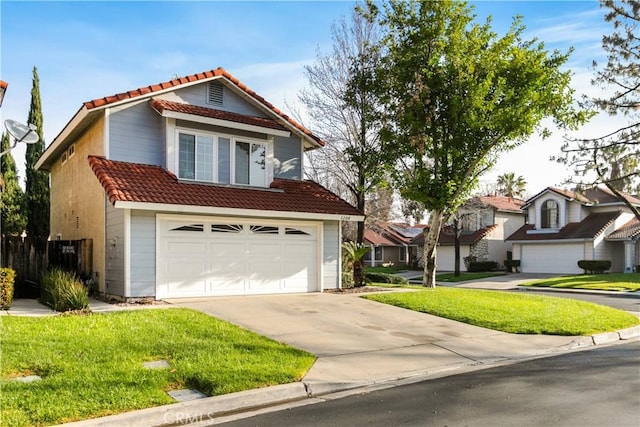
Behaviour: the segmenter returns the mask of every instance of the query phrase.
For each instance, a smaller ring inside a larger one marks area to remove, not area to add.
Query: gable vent
[[[207,102],[210,104],[222,106],[223,104],[223,85],[217,82],[210,82],[208,86],[208,93]]]

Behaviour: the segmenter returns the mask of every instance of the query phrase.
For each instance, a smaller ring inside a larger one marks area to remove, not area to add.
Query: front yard
[[[186,309],[155,309],[80,316],[73,315],[39,318],[6,316],[2,318],[2,334],[0,341],[2,352],[0,408],[3,426],[47,425],[107,415],[176,402],[165,392],[184,388],[195,389],[209,396],[297,381],[301,379],[314,362],[315,356],[274,341],[198,312]],[[167,360],[171,367],[164,369],[146,369],[142,362]],[[40,375],[41,381],[26,383],[9,380],[28,375]]]
[[[640,324],[640,319],[633,315],[620,310],[581,301],[559,298],[494,291],[441,287],[434,289],[424,289],[414,292],[369,294],[363,298],[438,316],[482,327],[505,332],[521,334],[574,335],[586,335],[619,330]]]
[[[544,287],[556,288],[579,289],[613,291],[640,291],[640,273],[612,273],[611,274],[581,275],[554,277],[546,279],[542,279],[529,282],[519,285],[521,286]]]

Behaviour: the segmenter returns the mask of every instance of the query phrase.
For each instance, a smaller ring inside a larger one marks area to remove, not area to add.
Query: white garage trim
[[[323,290],[322,275],[323,234],[321,222],[279,220],[275,219],[156,214],[156,298],[220,295],[236,295],[278,293],[294,293],[319,291]]]
[[[348,215],[306,212],[277,211],[250,209],[225,208],[209,206],[196,206],[141,202],[117,201],[113,204],[115,208],[159,211],[187,214],[200,215],[211,215],[236,216],[262,218],[290,218],[294,220],[315,220],[364,221],[364,215]],[[270,191],[267,189],[260,189],[266,191]]]

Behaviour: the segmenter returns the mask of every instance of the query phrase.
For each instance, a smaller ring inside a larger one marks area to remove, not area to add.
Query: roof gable
[[[547,188],[527,200],[523,208],[527,208],[537,199],[549,192],[559,195],[569,201],[575,201],[584,205],[590,206],[600,204],[624,204],[607,188],[596,187],[586,190],[582,193],[579,192],[551,187],[547,187]],[[623,193],[621,194],[631,203],[635,205],[640,205],[640,199],[630,195]]]
[[[56,153],[66,146],[68,138],[77,133],[79,129],[83,129],[99,115],[103,109],[131,102],[141,102],[154,96],[181,88],[218,79],[223,79],[228,87],[241,95],[259,109],[272,118],[281,125],[298,134],[313,147],[319,147],[324,146],[324,142],[312,132],[259,95],[221,67],[212,70],[177,78],[164,82],[84,102],[81,107],[49,145],[36,164],[37,169],[47,169]]]
[[[235,88],[263,107],[267,110],[298,130],[308,137],[315,141],[318,145],[323,146],[324,142],[310,131],[252,90],[228,72],[221,66],[216,69],[181,77],[164,82],[139,88],[125,92],[88,101],[83,104],[84,108],[90,110],[107,106],[143,97],[150,97],[153,95],[186,86],[204,82],[220,78],[224,78],[231,84],[230,87]]]

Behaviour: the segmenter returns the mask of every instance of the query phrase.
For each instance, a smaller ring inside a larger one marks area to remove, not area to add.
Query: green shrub
[[[520,267],[520,260],[515,260],[512,259],[508,260],[504,260],[504,264],[507,269],[509,272],[513,272],[514,267],[516,272],[517,272],[519,267]]]
[[[398,284],[408,284],[408,280],[402,277],[390,274],[377,272],[365,272],[365,279],[369,282],[379,283]]]
[[[493,271],[498,268],[497,262],[493,261],[470,261],[467,270],[469,272],[484,272]]]
[[[607,270],[611,268],[611,260],[579,260],[577,264],[578,264],[579,268],[583,269],[585,273],[594,274],[600,274]]]
[[[0,309],[7,310],[12,306],[14,287],[15,275],[15,271],[9,268],[0,268]]]
[[[41,301],[57,311],[61,311],[84,310],[89,308],[89,303],[88,290],[72,273],[58,269],[53,269],[43,274],[41,281]]]

